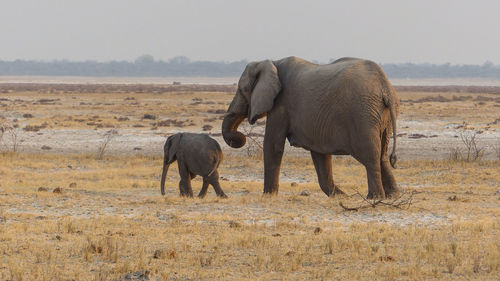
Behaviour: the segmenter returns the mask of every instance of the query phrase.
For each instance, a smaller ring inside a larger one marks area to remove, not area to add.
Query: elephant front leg
[[[328,154],[322,154],[315,152],[311,151],[312,158],[318,177],[318,181],[323,192],[328,196],[333,196],[336,194],[344,194],[344,192],[335,186],[333,179],[332,170],[332,159],[331,161],[332,156]]]
[[[277,194],[279,189],[279,182],[280,168],[283,154],[284,150],[284,144],[286,135],[279,136],[275,134],[269,134],[268,130],[269,126],[268,124],[266,127],[266,132],[264,140],[264,194]]]
[[[191,174],[185,164],[178,160],[178,164],[179,172],[181,180],[180,179],[179,185],[180,195],[182,196],[193,197],[193,193],[191,185]]]

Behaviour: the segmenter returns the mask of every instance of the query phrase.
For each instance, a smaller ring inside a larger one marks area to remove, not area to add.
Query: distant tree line
[[[414,64],[410,63],[400,64],[381,64],[382,67],[388,76],[392,78],[456,78],[465,77],[470,78],[474,77],[483,78],[495,78],[500,79],[500,66],[496,66],[490,62],[487,62],[481,65],[463,65],[441,64],[440,65],[434,64]]]
[[[0,61],[0,75],[20,76],[24,75],[71,76],[93,76],[138,77],[166,77],[195,76],[216,77],[239,76],[249,61],[244,60],[232,62],[192,61],[186,57],[175,57],[167,61],[156,60],[150,55],[144,55],[137,58],[134,62],[124,61],[111,61],[107,62],[55,60],[51,62],[30,60]],[[442,78],[469,77],[500,78],[500,66],[493,65],[490,61],[481,65],[423,64],[406,63],[402,64],[385,64],[381,65],[390,78]]]

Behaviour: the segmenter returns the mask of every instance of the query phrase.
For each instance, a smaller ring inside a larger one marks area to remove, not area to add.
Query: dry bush
[[[144,114],[143,117],[143,119],[156,120],[157,117],[153,114]]]
[[[254,132],[255,128],[259,125],[249,125],[247,126],[241,126],[242,133],[246,136],[247,140],[246,150],[247,156],[252,157],[258,156],[263,154],[263,135]]]
[[[48,124],[48,123],[45,122],[40,125],[27,125],[22,129],[25,131],[33,132],[37,132],[43,129],[47,128]]]
[[[466,150],[466,155],[464,155],[464,160],[469,161],[476,161],[481,159],[483,155],[484,149],[484,147],[478,147],[477,139],[477,132],[473,131],[465,131],[467,132],[462,132],[460,135],[462,141],[465,146]]]
[[[495,155],[498,161],[499,159],[500,161],[500,141],[499,141],[494,145],[493,149],[495,153]]]
[[[171,127],[169,126],[178,127],[194,126],[194,121],[190,119],[183,120],[173,119],[167,119],[152,123],[152,126],[155,127]]]
[[[213,126],[211,125],[205,124],[207,125],[203,125],[202,130],[205,131],[209,131],[213,129]]]
[[[115,129],[106,132],[102,141],[98,148],[97,157],[98,160],[102,160],[104,156],[106,150],[108,146],[111,141],[118,133]]]
[[[17,152],[19,147],[19,137],[18,132],[15,128],[14,126],[7,122],[5,122],[0,124],[0,143],[2,143],[4,147],[13,152]],[[7,138],[9,139],[9,143],[6,143],[5,140]]]
[[[474,161],[479,161],[483,157],[485,148],[478,146],[477,135],[478,137],[477,131],[466,131],[460,133],[460,137],[463,144],[464,144],[465,148],[463,149],[459,147],[455,147],[450,149],[450,154],[449,159],[453,161],[465,161],[469,162]]]

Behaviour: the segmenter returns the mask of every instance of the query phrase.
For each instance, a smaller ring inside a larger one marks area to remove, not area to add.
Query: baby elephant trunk
[[[165,195],[165,181],[168,170],[170,164],[167,163],[167,159],[165,159],[163,165],[163,169],[161,179],[161,194],[164,195]]]

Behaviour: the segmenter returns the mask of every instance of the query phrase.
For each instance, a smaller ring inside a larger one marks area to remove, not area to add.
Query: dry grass
[[[140,150],[134,155],[104,149],[100,157],[95,157],[99,144],[104,144],[104,132],[114,129],[151,130],[162,133],[173,131],[201,131],[206,124],[212,126],[212,133],[219,133],[221,118],[233,95],[220,88],[207,92],[188,87],[179,92],[160,87],[131,88],[98,86],[86,88],[82,85],[58,89],[29,87],[14,88],[1,96],[0,105],[3,110],[0,121],[12,127],[33,129],[43,126],[42,131],[28,133],[45,134],[64,129],[103,131],[93,153],[56,154],[57,144],[48,143],[52,149],[36,152],[23,150],[22,141],[27,135],[19,135],[20,152],[13,152],[8,133],[1,138],[0,169],[0,280],[115,280],[131,273],[148,270],[151,279],[166,280],[255,280],[279,279],[284,280],[498,280],[500,268],[500,193],[499,159],[470,162],[449,160],[417,160],[401,158],[394,173],[404,191],[415,193],[410,210],[401,210],[385,206],[361,209],[357,212],[345,212],[339,205],[340,200],[350,207],[364,203],[358,196],[326,198],[318,186],[314,167],[307,153],[285,153],[281,174],[280,195],[273,197],[262,196],[263,154],[244,151],[227,153],[220,169],[222,189],[230,198],[218,199],[212,191],[204,200],[179,198],[177,184],[179,178],[176,165],[171,166],[167,179],[166,197],[160,196],[159,183],[162,160],[161,147],[153,153],[142,155]],[[419,133],[429,124],[440,123],[461,126],[457,131],[499,131],[497,95],[484,93],[428,92],[401,92],[401,124],[409,124],[408,133]],[[349,157],[334,158],[334,179],[347,194],[367,193],[365,168]],[[436,152],[423,145],[420,153],[431,159]],[[192,181],[196,193],[201,187],[201,179]],[[261,131],[245,128],[257,136]],[[115,138],[107,145],[113,149]],[[484,153],[494,153],[493,148]]]
[[[178,175],[174,166],[167,179],[167,197],[160,196],[159,187],[161,157],[132,156],[104,156],[103,160],[96,160],[94,155],[65,155],[4,153],[0,157],[1,190],[0,199],[0,278],[17,280],[110,280],[131,272],[149,270],[152,276],[175,279],[370,279],[462,279],[495,280],[500,270],[499,218],[498,196],[494,194],[500,182],[497,162],[479,162],[421,161],[403,162],[395,172],[400,184],[408,191],[415,190],[414,205],[408,210],[398,210],[382,206],[353,213],[344,211],[338,205],[339,200],[356,205],[360,199],[347,197],[328,199],[322,194],[314,178],[314,168],[308,159],[287,157],[282,173],[291,174],[300,171],[312,178],[305,183],[282,182],[280,195],[273,197],[261,196],[262,183],[253,181],[222,181],[223,188],[230,198],[225,200],[210,195],[204,200],[179,198],[177,188]],[[349,194],[355,188],[366,194],[365,175],[361,165],[349,160],[334,160],[336,179]],[[229,157],[220,169],[221,175],[239,175],[244,177],[262,170],[262,159],[249,160]],[[62,187],[62,194],[50,192],[57,187]],[[308,190],[311,196],[299,196],[303,190]],[[192,185],[199,190],[201,183],[199,179]],[[39,186],[46,187],[48,191],[38,191]],[[447,200],[451,196],[456,196],[457,200]]]
[[[79,129],[87,128],[92,129],[127,128],[142,127],[154,129],[161,127],[172,127],[180,125],[186,129],[200,128],[207,123],[204,119],[216,117],[214,121],[219,119],[225,111],[234,93],[220,92],[212,92],[208,98],[208,92],[196,92],[128,93],[109,93],[105,92],[91,93],[76,93],[72,94],[61,92],[43,94],[45,100],[49,100],[54,102],[42,102],[35,92],[13,92],[1,96],[5,98],[0,102],[0,106],[8,107],[9,115],[16,119],[26,131],[37,131],[44,128],[55,129],[62,129],[66,128]],[[22,116],[29,113],[33,116],[28,118]]]

